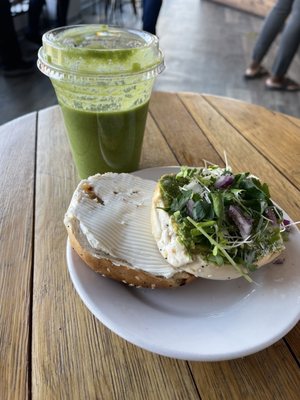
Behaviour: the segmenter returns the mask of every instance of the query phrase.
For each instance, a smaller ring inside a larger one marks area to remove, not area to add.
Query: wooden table
[[[71,157],[59,108],[55,106],[14,120],[0,128],[1,201],[0,222],[0,255],[0,399],[69,399],[128,399],[200,399],[204,400],[221,399],[278,399],[291,400],[300,398],[300,325],[272,346],[256,354],[235,360],[218,362],[192,362],[180,361],[153,354],[128,343],[114,334],[93,317],[83,304],[72,285],[66,265],[66,232],[62,221],[78,179]],[[221,97],[183,93],[153,93],[140,168],[178,164],[201,165],[204,159],[224,166],[224,150],[234,171],[249,170],[270,184],[272,196],[294,220],[299,220],[300,158],[300,120],[253,105]]]

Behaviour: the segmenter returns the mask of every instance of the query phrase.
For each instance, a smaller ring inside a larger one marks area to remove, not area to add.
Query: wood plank
[[[287,118],[294,124],[298,127],[300,128],[300,119],[292,116],[289,116],[285,114],[285,116],[284,114],[285,118]]]
[[[61,114],[57,107],[39,112],[36,205],[36,217],[37,221],[35,241],[36,245],[35,260],[33,318],[33,355],[32,398],[37,400],[50,398],[87,399],[122,399],[126,398],[135,399],[200,399],[195,387],[186,362],[167,359],[142,350],[128,343],[111,332],[95,319],[82,303],[72,286],[67,270],[65,258],[66,233],[62,221],[73,191],[78,181],[61,123]],[[161,157],[155,161],[163,164],[165,156],[168,163],[174,161],[170,158],[170,150],[161,137]],[[151,138],[147,137],[145,143],[144,156],[142,166],[149,165],[148,148]],[[149,119],[148,134],[159,134],[158,130]]]
[[[249,13],[264,17],[271,9],[274,5],[275,4],[275,0],[211,0],[211,1],[228,6],[235,8],[239,10],[249,12]]]
[[[148,168],[155,166],[160,166],[177,165],[178,163],[174,155],[168,145],[165,139],[162,135],[151,115],[151,109],[152,102],[151,100],[147,121],[142,151],[141,160],[139,169]]]
[[[293,330],[290,331],[285,337],[285,339],[290,347],[294,355],[297,360],[299,365],[300,365],[300,322],[298,322],[298,323]]]
[[[175,154],[177,159],[180,164],[190,166],[203,165],[203,160],[207,160],[211,162],[220,164],[223,162],[221,157],[217,153],[207,138],[203,133],[189,113],[183,105],[179,97],[171,93],[154,93],[152,97],[151,110],[151,114],[162,132],[169,145]]]
[[[298,168],[300,155],[300,130],[295,123],[281,114],[253,104],[249,104],[238,100],[228,99],[223,97],[213,96],[206,99],[251,143],[269,160],[273,163],[274,167],[284,174],[288,180],[292,182],[296,187],[300,188],[300,169]]]
[[[201,396],[203,399],[216,400],[224,399],[225,400],[279,400],[283,399],[295,400],[299,400],[299,392],[300,370],[281,340],[271,347],[254,355],[234,360],[215,363],[190,363],[192,372]]]
[[[300,201],[299,190],[282,175],[280,171],[284,171],[291,181],[296,179],[292,176],[293,172],[297,177],[298,171],[294,169],[293,160],[297,163],[296,153],[291,149],[293,156],[287,160],[278,158],[276,167],[268,160],[271,159],[275,163],[274,157],[267,149],[265,153],[259,151],[251,145],[250,131],[257,137],[260,135],[257,142],[261,143],[261,147],[265,148],[264,142],[266,125],[262,126],[260,120],[265,125],[265,118],[262,114],[257,121],[248,120],[249,128],[244,130],[248,133],[246,138],[241,135],[238,130],[245,118],[244,111],[250,120],[251,116],[243,109],[247,108],[243,106],[240,113],[234,105],[232,108],[221,99],[214,96],[203,97],[192,94],[183,94],[180,97],[197,123],[220,155],[221,157],[225,151],[227,155],[228,162],[236,172],[241,171],[249,171],[258,176],[265,182],[269,184],[270,190],[273,198],[290,216],[294,220],[299,220],[299,215]],[[296,140],[293,131],[290,131],[290,137]],[[278,149],[274,149],[275,153],[279,154],[282,150]],[[279,117],[279,124],[282,125],[282,121]],[[225,113],[226,108],[226,120],[223,116]],[[290,145],[282,144],[285,148]],[[233,100],[233,104],[237,101]]]
[[[0,252],[1,256],[0,267],[0,376],[1,398],[6,399],[27,399],[29,395],[30,355],[29,339],[30,325],[30,300],[32,261],[33,200],[34,186],[35,144],[36,113],[32,113],[4,125],[0,127],[0,163],[1,167],[0,216]]]

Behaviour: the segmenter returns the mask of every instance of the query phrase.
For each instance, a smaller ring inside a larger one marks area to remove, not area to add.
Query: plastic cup
[[[105,25],[75,25],[51,30],[43,35],[43,45],[38,52],[38,68],[51,79],[62,111],[72,154],[79,175],[82,179],[99,172],[130,172],[138,169],[142,146],[149,101],[155,78],[164,68],[163,56],[159,46],[157,37],[143,31],[113,27]]]

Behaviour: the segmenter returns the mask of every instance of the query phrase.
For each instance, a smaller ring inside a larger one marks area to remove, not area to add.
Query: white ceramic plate
[[[293,229],[288,243],[284,263],[279,265],[269,265],[255,272],[252,277],[255,283],[250,284],[243,278],[230,281],[215,281],[200,279],[189,285],[174,289],[140,289],[129,287],[94,273],[77,255],[67,242],[67,262],[71,278],[79,295],[89,310],[105,325],[121,337],[138,346],[158,354],[185,360],[213,361],[237,358],[251,354],[269,346],[278,340],[294,327],[300,317],[300,235],[297,229]],[[148,179],[157,179],[164,173],[174,172],[174,166],[163,168],[154,168],[138,171],[136,175]]]

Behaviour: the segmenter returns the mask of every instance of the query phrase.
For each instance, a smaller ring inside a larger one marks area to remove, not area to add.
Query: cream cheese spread
[[[96,175],[80,182],[79,186],[75,192],[65,218],[65,224],[71,223],[74,219],[79,221],[81,230],[88,241],[91,248],[106,253],[113,263],[120,264],[119,260],[126,260],[125,265],[151,273],[151,274],[168,278],[181,270],[173,267],[161,256],[151,232],[151,221],[150,214],[152,197],[156,182],[144,179],[128,174],[118,174],[108,173],[103,175]],[[92,199],[83,189],[86,184],[91,186],[96,197]]]

